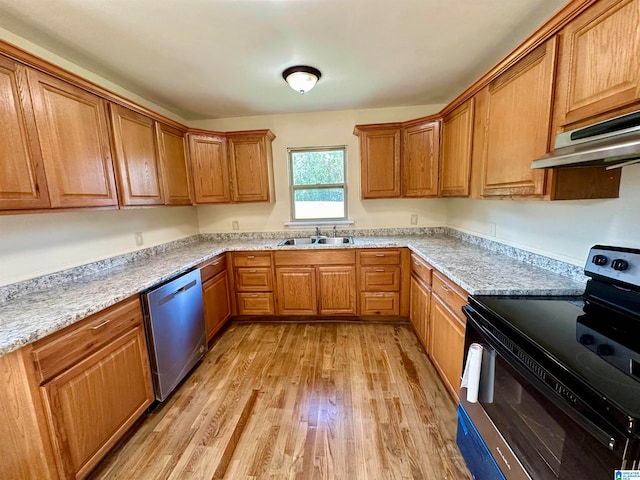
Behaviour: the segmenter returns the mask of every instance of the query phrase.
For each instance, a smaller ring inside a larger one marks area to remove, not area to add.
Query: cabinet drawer
[[[372,266],[368,267],[360,267],[360,285],[362,291],[371,291],[375,292],[380,291],[399,291],[400,285],[400,266]]]
[[[142,324],[142,314],[140,302],[138,297],[132,297],[129,301],[125,301],[91,316],[81,321],[34,343],[32,354],[39,380],[42,383],[99,349],[115,338],[127,331]]]
[[[433,268],[429,264],[415,254],[413,252],[411,255],[411,272],[425,284],[430,286],[432,283],[432,274]]]
[[[275,311],[274,306],[274,297],[272,293],[238,293],[237,295],[238,315],[273,315]]]
[[[438,272],[433,272],[433,284],[432,289],[433,293],[437,295],[458,318],[464,320],[464,316],[461,309],[467,302],[468,294],[459,287],[455,285],[447,278]]]
[[[201,277],[201,282],[204,284],[208,280],[212,278],[219,273],[227,269],[227,264],[226,255],[223,254],[215,257],[208,261],[203,263],[200,267]]]
[[[380,292],[376,293],[372,292],[363,292],[361,295],[361,315],[399,315],[399,292]]]
[[[261,292],[273,290],[273,277],[271,268],[260,267],[258,268],[252,268],[244,267],[235,269],[235,275],[236,289],[239,291],[259,291]]]
[[[360,265],[400,265],[400,249],[379,249],[381,250],[360,251]]]
[[[275,266],[322,265],[342,265],[355,264],[355,250],[351,249],[347,250],[317,250],[311,251],[307,250],[289,251],[278,251],[274,253]]]
[[[233,255],[233,265],[236,267],[265,266],[271,266],[271,254],[268,252],[234,252]]]

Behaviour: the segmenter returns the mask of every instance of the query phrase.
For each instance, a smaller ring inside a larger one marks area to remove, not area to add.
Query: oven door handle
[[[614,451],[618,445],[618,441],[624,438],[622,435],[612,435],[590,420],[579,413],[566,403],[565,398],[523,366],[518,358],[502,345],[491,332],[487,331],[482,325],[466,312],[465,312],[475,327],[481,334],[486,342],[504,358],[510,358],[508,365],[520,374],[545,396],[561,400],[553,403],[564,413],[590,434],[594,438],[610,450]]]

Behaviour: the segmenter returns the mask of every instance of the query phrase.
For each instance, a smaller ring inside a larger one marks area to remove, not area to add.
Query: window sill
[[[323,220],[319,221],[296,221],[286,222],[283,226],[293,228],[299,227],[320,226],[332,226],[334,225],[339,226],[343,226],[352,225],[356,222],[349,220],[333,220],[335,221],[327,220]]]

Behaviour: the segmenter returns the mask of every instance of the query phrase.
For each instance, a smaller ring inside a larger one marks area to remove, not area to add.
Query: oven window
[[[549,479],[604,478],[611,478],[614,470],[620,468],[620,458],[596,440],[562,412],[554,403],[530,384],[501,357],[496,355],[493,403],[482,402],[483,407],[532,478],[543,480]]]

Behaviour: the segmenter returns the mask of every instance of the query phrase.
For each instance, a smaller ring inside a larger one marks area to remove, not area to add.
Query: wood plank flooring
[[[91,475],[96,479],[343,479],[347,480],[412,479],[462,480],[471,478],[455,443],[456,416],[454,403],[448,395],[409,325],[354,323],[307,323],[233,324],[221,335],[203,361],[168,401],[146,416],[135,432],[103,461]]]

